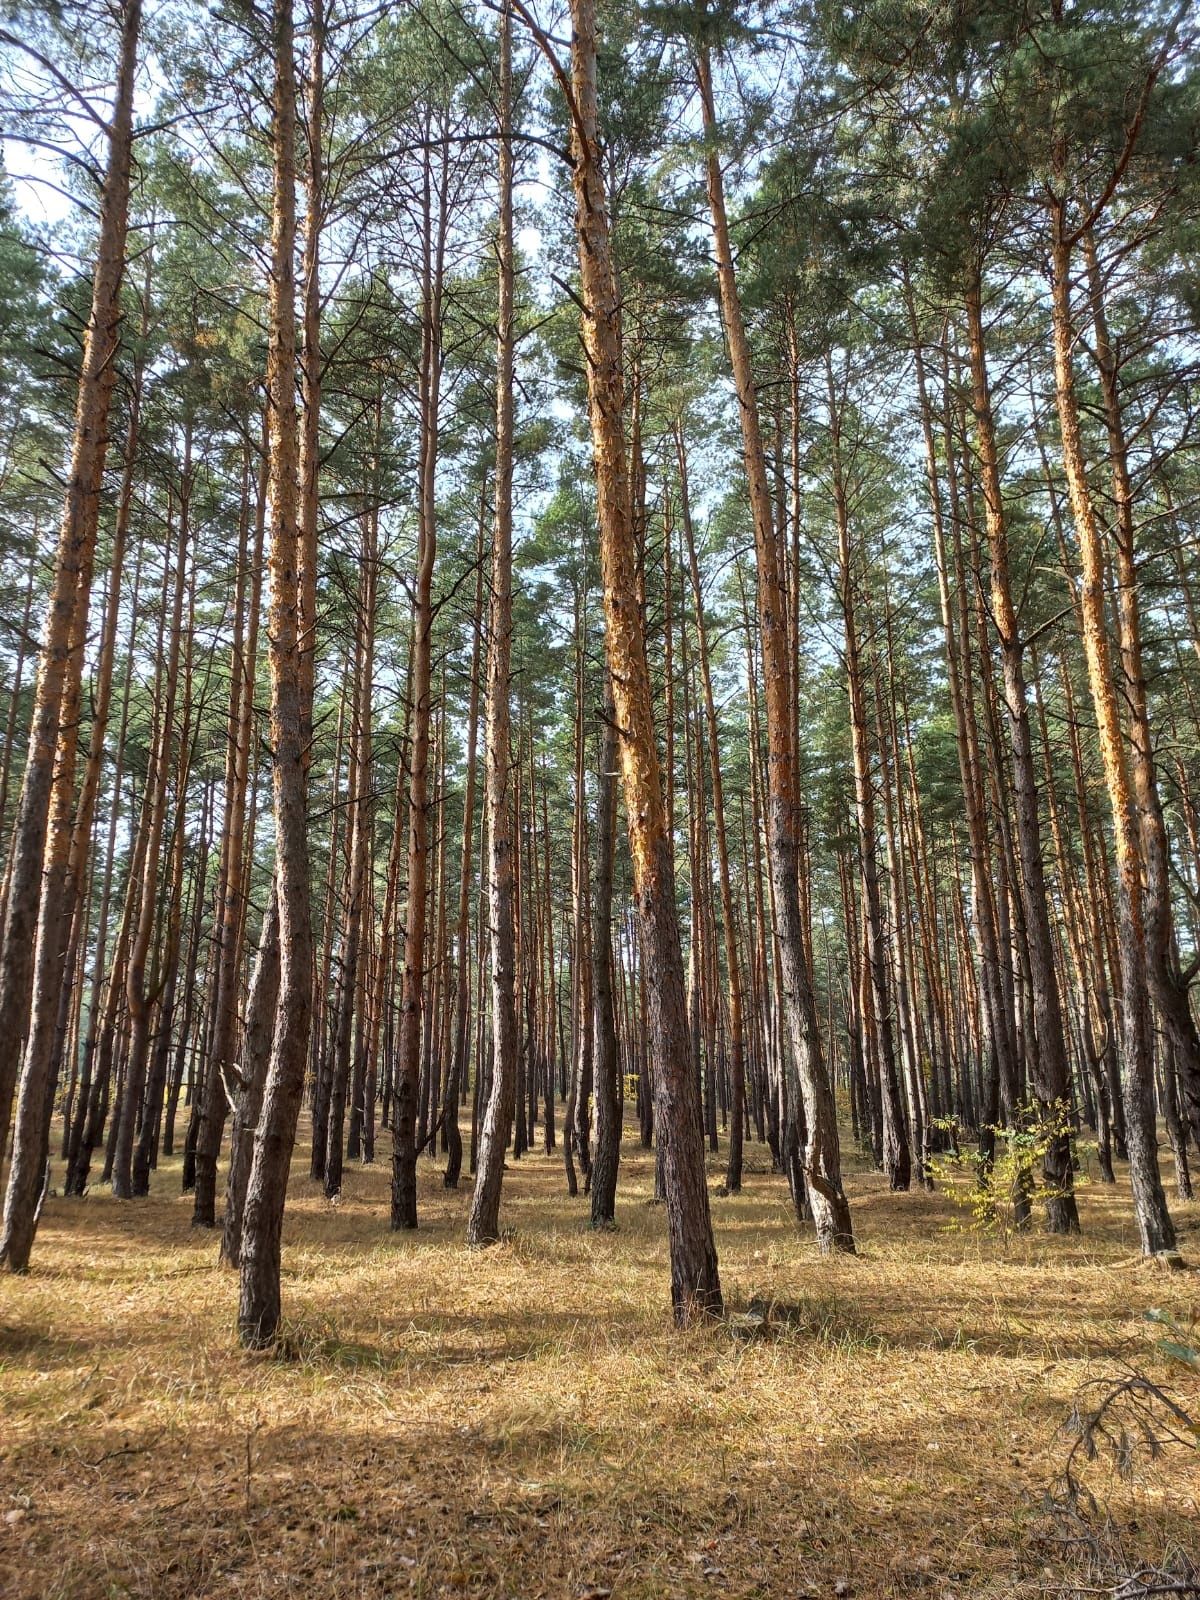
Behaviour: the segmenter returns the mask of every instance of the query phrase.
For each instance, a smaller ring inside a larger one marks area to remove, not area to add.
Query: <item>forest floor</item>
[[[363,1597],[469,1595],[637,1600],[674,1597],[1074,1595],[1090,1571],[1044,1506],[1071,1444],[1065,1425],[1080,1392],[1140,1368],[1200,1417],[1200,1383],[1156,1349],[1155,1306],[1188,1320],[1200,1300],[1200,1276],[1140,1264],[1126,1186],[1081,1190],[1082,1237],[980,1237],[945,1195],[894,1195],[857,1161],[848,1175],[860,1256],[826,1261],[792,1222],[784,1186],[752,1145],[745,1192],[713,1201],[724,1293],[735,1312],[757,1295],[791,1303],[793,1320],[773,1338],[749,1338],[725,1326],[680,1334],[669,1323],[664,1213],[651,1205],[653,1163],[626,1130],[615,1233],[591,1234],[583,1200],[566,1199],[560,1159],[535,1152],[507,1172],[503,1244],[478,1254],[462,1243],[470,1188],[445,1192],[438,1165],[422,1160],[418,1234],[387,1233],[388,1164],[348,1168],[342,1201],[331,1208],[307,1179],[307,1150],[299,1152],[288,1205],[284,1271],[287,1354],[249,1357],[234,1344],[235,1279],[215,1264],[215,1236],[193,1232],[176,1160],[165,1161],[145,1202],[49,1200],[29,1276],[0,1280],[0,1593],[6,1597]],[[1200,1546],[1200,1455],[1179,1448],[1121,1484],[1103,1459],[1088,1478],[1139,1559]],[[1200,1205],[1176,1208],[1188,1264],[1200,1258]]]

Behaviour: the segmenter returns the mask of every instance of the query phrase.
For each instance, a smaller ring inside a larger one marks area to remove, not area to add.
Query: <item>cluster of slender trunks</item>
[[[568,1191],[588,1193],[593,1226],[612,1225],[627,1091],[655,1157],[670,1249],[671,1306],[679,1323],[723,1311],[705,1154],[726,1131],[725,1194],[741,1189],[748,1136],[757,1135],[823,1250],[854,1252],[834,1089],[844,1084],[853,1132],[896,1190],[931,1183],[934,1152],[973,1129],[987,1183],[998,1135],[1038,1122],[1046,1138],[1040,1197],[1052,1232],[1078,1229],[1072,1134],[1084,1119],[1096,1129],[1102,1177],[1127,1159],[1144,1250],[1176,1243],[1157,1163],[1157,1115],[1166,1121],[1181,1193],[1190,1192],[1187,1144],[1200,1142],[1200,1045],[1173,918],[1170,857],[1143,664],[1128,432],[1107,321],[1097,216],[1052,185],[1047,206],[1057,442],[1039,441],[1065,573],[1070,516],[1082,571],[1069,585],[1099,737],[1115,867],[1090,810],[1070,675],[1064,670],[1072,792],[1052,773],[1035,640],[1023,635],[989,365],[985,257],[972,257],[956,309],[935,330],[907,273],[902,285],[924,449],[944,659],[961,789],[970,903],[935,875],[892,634],[895,607],[875,593],[853,462],[854,413],[839,352],[824,354],[823,395],[853,790],[836,859],[847,955],[841,987],[827,964],[828,1021],[820,1017],[800,720],[802,510],[786,503],[788,424],[797,497],[801,398],[792,319],[793,385],[768,399],[757,379],[727,210],[712,50],[702,26],[690,43],[717,293],[738,417],[753,555],[738,567],[752,752],[733,827],[684,411],[671,418],[664,484],[660,639],[649,625],[642,370],[628,358],[601,127],[594,0],[573,0],[567,58],[515,0],[500,15],[495,90],[498,181],[494,464],[479,493],[461,836],[448,842],[446,697],[435,646],[440,388],[445,363],[448,140],[430,142],[421,224],[416,531],[403,732],[381,895],[376,884],[375,650],[385,568],[380,531],[383,395],[378,393],[335,747],[322,925],[316,923],[311,841],[323,358],[321,282],[325,13],[314,0],[306,68],[298,74],[293,0],[273,0],[269,15],[271,219],[264,407],[245,417],[223,778],[203,781],[198,830],[187,804],[196,724],[194,439],[186,414],[168,502],[146,774],[135,807],[122,819],[136,598],[123,684],[115,680],[155,249],[145,250],[140,345],[122,321],[141,5],[126,0],[68,487],[36,677],[27,757],[4,886],[0,989],[0,1153],[11,1135],[0,1257],[14,1271],[28,1266],[47,1180],[53,1112],[62,1090],[65,1192],[84,1194],[97,1150],[118,1199],[147,1194],[156,1158],[180,1144],[196,1226],[221,1229],[221,1256],[239,1271],[238,1332],[249,1347],[277,1339],[285,1198],[306,1093],[312,1125],[309,1177],[336,1198],[348,1160],[374,1161],[379,1130],[390,1134],[392,1229],[418,1227],[418,1157],[442,1150],[446,1187],[460,1184],[469,1115],[470,1243],[499,1239],[505,1159],[561,1141]],[[603,620],[602,670],[589,670],[587,562],[576,586],[570,893],[560,906],[552,881],[548,792],[527,710],[515,695],[513,542],[518,320],[514,234],[514,23],[545,51],[566,103]],[[82,773],[77,745],[114,376],[124,341],[132,352],[129,408]],[[273,863],[265,905],[250,904],[259,814],[255,666],[266,645]],[[1076,372],[1085,331],[1103,411],[1105,460],[1088,460]],[[677,885],[677,773],[686,779],[687,961]],[[93,848],[103,762],[115,763],[106,852]],[[628,839],[630,911],[614,906],[621,811]],[[130,837],[123,900],[113,866],[121,823]],[[1098,473],[1110,483],[1111,529],[1095,506]],[[1085,861],[1082,887],[1068,862],[1073,830]],[[1053,860],[1063,904],[1055,917],[1045,861]]]

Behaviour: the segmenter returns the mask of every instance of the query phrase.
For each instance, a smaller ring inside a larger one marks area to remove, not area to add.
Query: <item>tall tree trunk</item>
[[[341,1193],[346,1105],[351,1079],[352,1027],[357,1002],[360,991],[360,960],[370,864],[369,845],[371,830],[372,752],[371,735],[377,569],[376,509],[374,505],[363,517],[364,544],[358,602],[358,638],[352,718],[354,791],[347,797],[350,809],[349,874],[342,943],[339,957],[333,1067],[323,1191],[328,1199]]]
[[[913,350],[928,483],[946,667],[966,821],[975,914],[971,925],[977,948],[990,1079],[997,1084],[1015,1078],[1014,1044],[1005,1005],[994,883],[990,867],[985,796],[980,771],[980,744],[969,671],[970,630],[965,618],[965,595],[953,596],[943,503],[938,475],[932,404],[929,397],[923,348],[913,294],[906,277],[905,291]],[[950,508],[956,547],[961,545],[954,494]],[[988,1163],[995,1134],[989,1126],[982,1131]],[[954,453],[947,433],[947,476],[954,471]],[[962,561],[955,559],[954,572],[959,571]]]
[[[1057,199],[1051,203],[1051,268],[1055,393],[1070,504],[1079,544],[1083,579],[1081,593],[1084,649],[1113,821],[1117,857],[1120,960],[1123,1020],[1122,1070],[1130,1176],[1143,1251],[1148,1254],[1175,1249],[1176,1237],[1160,1178],[1155,1117],[1153,1039],[1148,984],[1142,867],[1135,795],[1131,786],[1116,681],[1107,631],[1105,564],[1099,529],[1086,476],[1072,357],[1073,331],[1070,298],[1071,242],[1066,228],[1065,203]]]
[[[476,582],[473,615],[471,672],[467,729],[467,750],[456,937],[454,1034],[451,1065],[447,1076],[441,1118],[448,1162],[443,1179],[445,1188],[458,1188],[462,1164],[462,1140],[459,1126],[460,1098],[468,1077],[471,1036],[470,994],[470,914],[477,777],[477,759],[484,567],[484,528],[485,484],[482,489],[476,556]],[[482,947],[482,927],[478,939]]]
[[[573,28],[570,83],[572,175],[584,314],[583,323],[604,594],[606,660],[611,677],[630,844],[634,898],[639,918],[654,1069],[656,1132],[662,1156],[671,1267],[671,1299],[677,1323],[722,1312],[722,1299],[713,1238],[695,1085],[689,1062],[682,954],[675,891],[673,853],[660,772],[643,620],[638,601],[637,556],[624,428],[624,388],[619,292],[611,254],[608,203],[601,153],[597,99],[597,38],[594,0],[571,0]]]
[[[911,1182],[911,1155],[900,1096],[878,862],[878,836],[863,661],[859,642],[855,576],[853,571],[849,508],[842,460],[841,415],[831,357],[826,358],[833,475],[833,499],[838,538],[838,566],[848,698],[865,930],[864,955],[872,993],[881,1095],[884,1164],[892,1190],[907,1190]]]
[[[77,892],[90,857],[92,828],[101,784],[115,660],[120,601],[125,581],[125,556],[132,511],[135,473],[141,433],[140,423],[151,300],[154,254],[152,225],[143,281],[140,330],[134,368],[130,407],[95,681],[91,693],[93,712],[86,762],[73,822],[63,912],[65,918],[71,905],[70,937],[61,973],[50,968],[40,976],[40,963],[35,955],[35,1036],[40,1009],[54,1004],[54,989],[62,989],[62,1003],[72,1000],[71,985],[62,982],[62,973],[71,971],[83,940],[82,929],[87,897]],[[121,729],[113,781],[113,815],[119,810],[119,790],[124,753],[130,676],[127,670]],[[111,887],[115,836],[110,827],[109,854],[105,862],[103,900],[98,942],[101,948],[107,944],[107,908]],[[63,1026],[56,1027],[51,1074],[57,1079],[63,1050]],[[130,622],[130,650],[133,644],[138,608],[135,579]],[[41,992],[41,976],[49,979],[49,994]],[[136,574],[140,576],[141,550],[139,546]],[[31,1053],[40,1047],[31,1039]],[[101,956],[96,971],[104,970]]]
[[[184,909],[183,873],[187,842],[187,816],[193,744],[192,647],[195,629],[195,593],[196,567],[192,563],[187,608],[187,640],[183,680],[180,736],[174,776],[174,817],[171,830],[171,853],[164,880],[165,927],[155,986],[158,996],[158,1024],[154,1039],[154,1048],[141,1103],[131,1172],[134,1197],[148,1195],[150,1172],[155,1164],[174,1022],[174,1009],[179,977],[181,932]],[[207,832],[208,785],[201,806],[201,834]]]
[[[87,940],[83,928],[90,896],[81,892],[90,859],[93,824],[101,781],[138,445],[153,262],[152,234],[142,292],[141,338],[138,344],[96,675],[91,694],[93,714],[83,778],[73,817],[70,803],[74,792],[63,763],[63,784],[54,791],[43,877],[42,904],[35,955],[32,1027],[24,1064],[26,1121],[18,1136],[24,1151],[35,1158],[26,1164],[23,1184],[14,1191],[11,1228],[6,1224],[4,1238],[10,1257],[28,1259],[36,1229],[42,1186],[40,1175],[48,1156],[53,1097],[61,1066],[69,1012],[77,991],[70,978]],[[111,888],[115,826],[123,764],[129,681],[128,675],[113,783],[113,818],[105,867],[93,1008],[97,1002],[107,934],[107,908]],[[85,1117],[95,1050],[85,1049],[77,1102]],[[64,1155],[70,1160],[79,1140],[64,1114]],[[77,723],[81,709],[80,696],[74,696],[74,711],[63,723]],[[129,636],[131,649],[137,613],[136,581]],[[43,1084],[40,1102],[34,1085]],[[85,1120],[76,1118],[80,1134]]]
[[[602,1228],[615,1223],[615,1199],[621,1139],[621,1103],[613,989],[612,908],[616,823],[617,732],[610,684],[606,676],[603,724],[601,730],[597,792],[596,848],[592,886],[591,989],[594,1012],[595,1147],[592,1166],[591,1199],[591,1226]]]
[[[158,998],[158,974],[147,971],[158,912],[158,873],[166,819],[169,772],[175,733],[175,707],[190,526],[189,508],[191,489],[191,422],[185,424],[185,441],[179,500],[179,535],[175,551],[174,584],[168,640],[164,699],[159,721],[157,745],[147,779],[150,795],[150,816],[147,849],[142,871],[141,899],[126,972],[126,1000],[131,1028],[130,1054],[119,1111],[119,1126],[113,1164],[113,1194],[121,1200],[133,1197],[132,1162],[138,1116],[146,1080],[152,1009]]]
[[[740,415],[744,459],[755,538],[759,632],[762,645],[768,745],[768,861],[773,884],[783,994],[796,1080],[791,1093],[802,1105],[806,1126],[803,1172],[821,1250],[855,1250],[849,1206],[842,1186],[839,1136],[833,1087],[824,1063],[801,909],[800,880],[801,857],[791,661],[783,555],[774,525],[752,363],[737,284],[727,217],[708,49],[701,45],[696,63],[707,146],[706,177],[713,231],[721,309]]]
[[[420,368],[421,430],[418,496],[418,544],[413,606],[414,642],[409,691],[412,721],[408,838],[408,891],[393,1120],[391,1229],[414,1229],[417,1225],[417,1121],[426,970],[425,955],[429,883],[429,767],[432,708],[432,583],[436,552],[436,476],[439,441],[439,403],[442,360],[442,306],[446,216],[445,193],[440,194],[435,225],[429,157],[427,153],[423,181],[423,221],[422,348]]]
[[[515,990],[516,934],[512,760],[511,755],[510,692],[512,625],[512,494],[514,414],[514,290],[511,12],[506,2],[501,14],[498,116],[499,222],[497,233],[498,298],[495,502],[487,679],[485,699],[485,805],[488,840],[488,901],[491,977],[492,1063],[487,1098],[479,1132],[475,1182],[467,1225],[467,1242],[478,1247],[499,1239],[499,1210],[506,1148],[515,1112],[519,1045]]]
[[[340,863],[344,878],[349,870],[347,849],[349,834],[340,787],[344,759],[347,770],[347,795],[353,791],[355,752],[352,738],[347,752],[346,732],[352,695],[353,660],[347,659],[338,696],[338,718],[330,780],[330,801],[331,817],[328,858],[324,887],[323,925],[314,980],[314,1017],[310,1044],[311,1078],[310,1096],[311,1120],[310,1177],[316,1181],[324,1181],[333,1067],[333,1030],[337,1023],[329,1000],[330,980],[333,969],[338,898],[337,885]]]
[[[1012,595],[1007,527],[985,350],[980,272],[977,267],[967,288],[966,308],[971,358],[972,388],[991,573],[991,616],[999,638],[1012,753],[1017,832],[1020,860],[1020,889],[1032,989],[1034,1031],[1026,1041],[1030,1075],[1042,1115],[1058,1129],[1049,1140],[1044,1163],[1048,1227],[1055,1233],[1077,1231],[1080,1223],[1074,1194],[1070,1139],[1064,1123],[1070,1096],[1070,1080],[1058,983],[1055,967],[1042,853],[1038,795],[1023,658],[1024,645]]]
[[[134,654],[137,637],[142,553],[139,547],[133,576],[120,723],[114,756],[105,873],[91,989],[88,1002],[88,1025],[84,1045],[84,1060],[68,1159],[65,1194],[82,1196],[86,1187],[91,1155],[99,1140],[106,1111],[108,1087],[104,1040],[109,1039],[123,989],[124,959],[133,910],[131,889],[145,829],[136,829],[130,855],[130,882],[127,886],[111,969],[105,966],[109,934],[108,915],[119,823],[121,819],[121,793],[125,775],[125,756],[130,712]]]
[[[235,1050],[242,935],[246,908],[246,805],[254,730],[254,696],[267,503],[269,451],[268,419],[264,417],[263,450],[256,502],[253,554],[251,558],[248,613],[243,623],[240,584],[232,650],[229,707],[229,740],[225,769],[225,799],[217,909],[216,954],[214,976],[214,1014],[208,1060],[204,1074],[195,1146],[195,1184],[192,1225],[206,1227],[215,1226],[216,1174],[228,1105],[223,1076]]]
[[[574,763],[574,808],[571,857],[572,896],[571,979],[571,1050],[567,1098],[564,1111],[564,1160],[569,1196],[579,1192],[573,1156],[577,1147],[586,1179],[591,1167],[587,1106],[593,1074],[594,1022],[592,1009],[590,964],[587,958],[587,920],[590,897],[586,784],[585,685],[586,640],[586,590],[582,584],[576,586],[574,616],[575,652]]]
[[[733,902],[716,706],[713,688],[700,577],[691,512],[686,456],[681,423],[676,422],[674,431],[680,482],[680,517],[686,540],[693,598],[697,622],[697,641],[707,732],[727,971],[730,1050],[730,1132],[725,1184],[727,1193],[737,1193],[741,1190],[744,1135],[745,1066],[742,979]]]
[[[243,1218],[238,1326],[242,1344],[257,1348],[273,1343],[280,1319],[280,1265],[283,1212],[307,1058],[312,1007],[313,952],[309,872],[305,728],[311,716],[301,671],[301,535],[297,512],[298,449],[294,264],[296,96],[292,0],[273,0],[271,19],[273,68],[273,197],[269,315],[268,392],[270,405],[269,494],[271,509],[269,646],[277,889],[280,921],[280,989],[263,1102],[257,1125]]]
[[[133,137],[134,84],[142,0],[125,0],[122,10],[115,97],[109,127],[108,158],[101,201],[90,314],[86,328],[73,431],[68,483],[34,692],[28,752],[8,870],[8,889],[0,954],[0,1161],[7,1144],[12,1100],[29,1024],[37,927],[42,895],[42,874],[56,768],[73,794],[77,721],[70,713],[79,695],[98,527],[100,495],[108,443],[108,427],[119,343]],[[31,1097],[45,1096],[42,1082],[30,1086]],[[40,1165],[35,1179],[23,1178],[21,1188],[41,1181]],[[37,1152],[26,1147],[25,1159],[37,1159]]]
[[[1145,928],[1147,974],[1155,1004],[1172,1045],[1182,1099],[1192,1137],[1200,1148],[1200,1039],[1190,1002],[1190,980],[1177,961],[1171,896],[1169,843],[1159,790],[1143,660],[1133,492],[1117,362],[1108,327],[1103,280],[1092,228],[1083,237],[1095,338],[1095,356],[1100,378],[1109,450],[1115,517],[1114,535],[1118,599],[1117,616],[1124,698],[1129,718],[1128,755],[1139,828],[1144,871],[1143,912]]]

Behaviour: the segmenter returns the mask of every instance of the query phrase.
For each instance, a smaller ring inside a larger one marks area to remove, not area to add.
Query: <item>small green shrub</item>
[[[934,1125],[949,1132],[950,1151],[930,1157],[929,1170],[938,1187],[965,1216],[961,1227],[1000,1238],[1027,1228],[1033,1210],[1058,1194],[1045,1180],[1045,1160],[1053,1145],[1065,1135],[1070,1139],[1076,1186],[1085,1181],[1087,1145],[1076,1137],[1069,1108],[1064,1101],[1045,1108],[1031,1101],[1018,1106],[1015,1126],[987,1125],[984,1130],[994,1136],[994,1156],[986,1163],[977,1150],[969,1152],[953,1119],[938,1119]],[[970,1182],[962,1181],[969,1172]]]

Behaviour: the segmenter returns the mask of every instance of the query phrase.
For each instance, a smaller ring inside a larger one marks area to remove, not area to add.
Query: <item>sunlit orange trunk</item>
[[[91,305],[78,389],[67,490],[35,686],[29,745],[8,872],[8,886],[0,961],[0,1161],[6,1146],[11,1106],[29,1022],[35,946],[52,791],[56,781],[73,794],[80,687],[98,528],[100,495],[108,444],[108,428],[119,344],[132,154],[134,86],[142,0],[126,0],[122,11],[116,93],[110,122],[108,159],[101,202]],[[27,1149],[23,1155],[39,1163],[39,1155]]]
[[[1135,797],[1130,780],[1117,686],[1107,631],[1105,565],[1100,533],[1087,480],[1072,359],[1073,334],[1070,295],[1071,246],[1066,232],[1064,206],[1057,200],[1051,207],[1051,263],[1055,391],[1066,478],[1082,566],[1081,605],[1084,649],[1113,821],[1119,890],[1118,909],[1123,1021],[1122,1069],[1130,1175],[1143,1250],[1147,1254],[1175,1248],[1175,1231],[1166,1204],[1159,1171],[1155,1119],[1153,1046],[1146,955],[1141,854]]]

